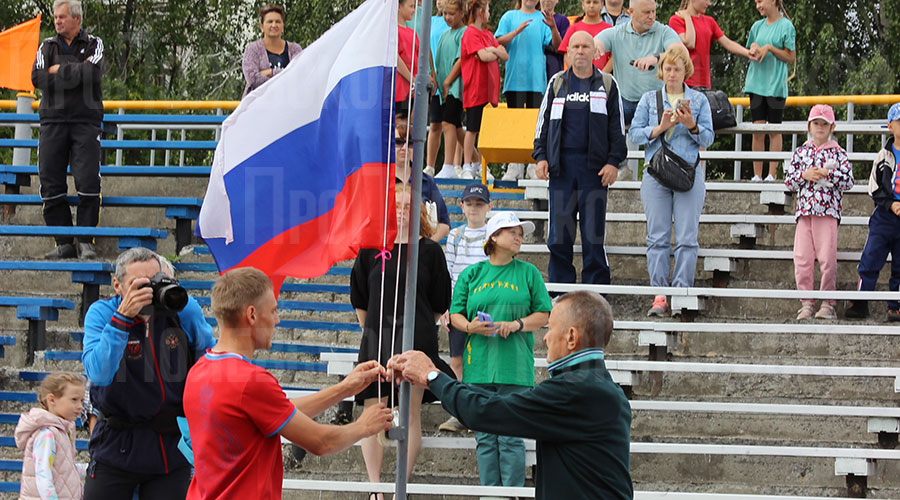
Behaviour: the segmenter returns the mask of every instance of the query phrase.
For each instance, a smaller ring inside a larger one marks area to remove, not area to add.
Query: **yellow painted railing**
[[[786,100],[786,106],[812,106],[816,104],[843,105],[850,103],[857,105],[890,105],[900,101],[900,95],[836,95],[832,96],[789,96]],[[749,97],[730,97],[729,100],[733,105],[741,105],[745,107],[749,107],[750,103]]]
[[[240,101],[141,101],[107,100],[103,102],[105,110],[114,111],[119,109],[144,111],[149,110],[234,110]],[[815,104],[844,105],[850,103],[857,105],[889,105],[900,101],[900,95],[836,95],[832,96],[791,96],[787,98],[786,106],[811,106]],[[730,102],[734,105],[749,107],[749,97],[730,97]],[[0,110],[14,110],[16,106],[15,100],[0,100]],[[40,101],[36,100],[32,105],[32,109],[37,109]]]
[[[116,100],[104,100],[103,102],[105,111],[116,111],[120,109],[128,111],[140,111],[155,110],[159,111],[172,110],[215,110],[220,109],[229,111],[235,109],[241,101],[148,101]],[[16,110],[16,101],[12,100],[0,100],[0,109],[5,110]],[[36,100],[31,104],[34,110],[38,109],[40,101]]]

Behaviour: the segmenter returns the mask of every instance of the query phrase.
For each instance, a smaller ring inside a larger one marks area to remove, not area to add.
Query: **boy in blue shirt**
[[[873,291],[880,271],[886,262],[888,254],[892,255],[891,274],[889,281],[889,290],[894,291],[900,290],[900,103],[894,103],[888,113],[888,128],[893,135],[893,139],[888,141],[875,159],[868,183],[868,191],[875,203],[875,208],[870,218],[868,237],[860,258],[858,269],[859,278],[858,291]],[[869,314],[867,301],[856,300],[845,313],[847,318],[866,318]],[[900,301],[893,300],[888,302],[887,322],[900,322]]]

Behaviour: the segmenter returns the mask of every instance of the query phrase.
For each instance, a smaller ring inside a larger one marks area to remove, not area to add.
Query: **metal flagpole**
[[[430,65],[430,37],[432,0],[423,0],[417,35],[419,44],[418,60],[415,64],[418,69],[414,84],[414,100],[410,133],[413,153],[411,167],[412,173],[408,252],[404,304],[404,320],[402,334],[402,352],[413,349],[414,342],[417,280],[422,181],[427,112],[429,97],[428,88]],[[409,419],[410,387],[409,382],[402,382],[399,392],[399,425],[390,431],[390,438],[397,440],[395,498],[399,500],[407,500],[407,470]]]

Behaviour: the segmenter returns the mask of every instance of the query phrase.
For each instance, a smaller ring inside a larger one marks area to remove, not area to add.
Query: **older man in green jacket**
[[[617,500],[633,498],[633,488],[629,472],[630,406],[622,390],[613,381],[603,361],[603,349],[611,337],[613,321],[610,306],[598,293],[579,291],[560,296],[550,315],[548,331],[544,338],[547,348],[550,378],[528,391],[502,395],[486,391],[457,381],[438,371],[427,356],[417,351],[408,351],[392,358],[388,367],[395,377],[429,389],[441,400],[443,407],[471,430],[535,439],[537,443],[536,500],[567,499]]]

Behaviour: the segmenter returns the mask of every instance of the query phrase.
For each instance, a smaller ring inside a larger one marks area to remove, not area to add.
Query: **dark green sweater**
[[[537,456],[536,500],[564,499],[619,500],[633,498],[633,488],[629,470],[629,457],[631,410],[623,391],[613,382],[602,359],[578,360],[588,349],[570,355],[551,365],[551,378],[528,391],[501,395],[459,382],[443,374],[428,385],[441,401],[443,407],[470,429],[489,433],[535,439]]]

